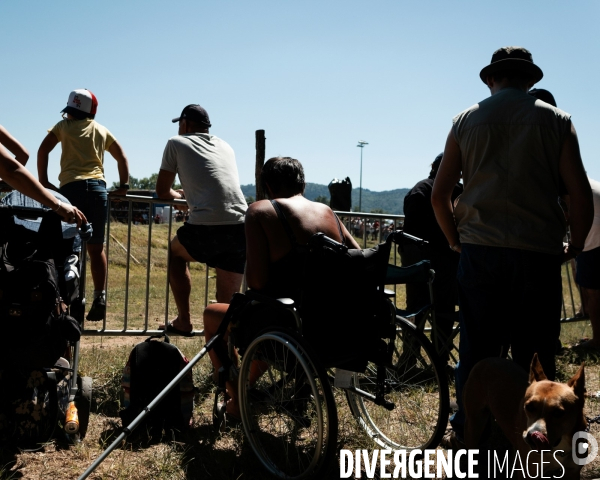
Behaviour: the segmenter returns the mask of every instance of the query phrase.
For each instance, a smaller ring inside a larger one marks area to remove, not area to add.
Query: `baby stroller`
[[[76,444],[85,436],[90,415],[92,378],[78,376],[79,344],[85,304],[85,256],[84,241],[91,236],[91,225],[84,225],[79,232],[76,226],[62,222],[58,215],[17,191],[13,191],[0,200],[0,320],[4,334],[4,344],[0,351],[0,442],[26,450],[36,450],[52,438],[59,422],[68,441]],[[70,203],[61,194],[51,192],[64,203]]]

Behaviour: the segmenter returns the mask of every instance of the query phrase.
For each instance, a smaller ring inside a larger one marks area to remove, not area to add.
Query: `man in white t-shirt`
[[[190,211],[189,220],[180,228],[170,243],[170,263],[169,280],[178,310],[178,317],[164,327],[168,332],[188,336],[193,329],[190,314],[191,281],[187,263],[193,261],[204,263],[216,269],[217,285],[216,299],[220,303],[229,303],[233,294],[240,290],[245,264],[245,242],[244,221],[247,205],[241,189],[233,149],[224,141],[208,132],[211,125],[207,112],[199,105],[188,105],[173,122],[179,122],[178,135],[169,139],[165,148],[155,191],[160,198],[171,199],[185,199]],[[171,188],[178,173],[183,189],[175,191]]]
[[[590,185],[592,190],[594,207],[594,216],[592,226],[586,238],[583,251],[576,259],[577,265],[576,282],[581,288],[586,308],[589,314],[592,328],[592,339],[580,344],[581,347],[596,348],[600,348],[600,182],[589,178]]]

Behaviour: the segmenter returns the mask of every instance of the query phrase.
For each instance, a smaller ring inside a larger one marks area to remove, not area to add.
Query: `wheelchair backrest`
[[[315,234],[309,242],[302,275],[299,309],[302,320],[303,334],[315,348],[326,366],[336,366],[349,360],[364,359],[371,356],[381,337],[381,331],[376,321],[378,314],[381,298],[379,286],[383,283],[388,262],[390,249],[388,245],[383,244],[367,250],[350,249],[322,234]]]

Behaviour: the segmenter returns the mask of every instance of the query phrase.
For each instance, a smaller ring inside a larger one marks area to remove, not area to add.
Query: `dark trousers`
[[[457,276],[459,289],[460,327],[459,363],[456,370],[456,387],[459,410],[451,420],[453,427],[461,435],[464,422],[464,414],[462,392],[472,367],[483,358],[499,356],[504,345],[510,344],[512,360],[528,372],[534,353],[537,353],[545,373],[551,381],[556,377],[555,354],[560,333],[560,313],[562,297],[561,272],[561,256],[508,248],[463,244]]]

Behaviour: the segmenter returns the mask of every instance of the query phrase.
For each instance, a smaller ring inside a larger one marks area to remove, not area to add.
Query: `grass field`
[[[90,478],[97,479],[155,479],[159,480],[182,479],[249,480],[266,478],[247,442],[240,427],[221,433],[213,431],[211,415],[213,396],[210,381],[211,367],[208,359],[203,359],[193,371],[198,392],[192,429],[181,437],[168,439],[156,444],[150,444],[142,437],[125,444],[110,455]],[[132,347],[146,337],[88,336],[82,338],[80,374],[94,378],[92,415],[88,434],[82,445],[70,446],[58,438],[37,453],[0,452],[0,479],[75,479],[82,473],[111,441],[120,428],[118,413],[121,407],[121,373]],[[154,329],[165,320],[167,249],[167,225],[154,225],[152,240],[148,242],[148,226],[132,226],[131,253],[139,263],[131,260],[128,291],[129,299],[127,306],[129,328],[142,328],[147,314],[149,328]],[[592,417],[600,413],[597,397],[600,393],[600,358],[596,354],[565,348],[559,358],[559,379],[564,381],[574,373],[582,361],[586,361],[586,381],[587,387],[586,414]],[[111,242],[107,326],[112,329],[122,329],[125,308],[126,254],[115,242]],[[341,391],[335,391],[340,422],[338,447],[352,450],[375,448],[372,442],[357,426]],[[194,264],[191,269],[193,286],[192,301],[193,320],[196,329],[202,329],[201,316],[205,299],[204,284],[206,271],[203,265]],[[566,348],[591,332],[587,321],[564,325],[561,339]],[[204,339],[173,337],[173,341],[190,359],[202,348]],[[111,232],[118,241],[126,245],[127,229],[125,225],[112,223]],[[600,474],[600,460],[584,468],[584,478],[597,478]],[[397,299],[400,305],[404,302],[404,289],[398,288]],[[208,298],[214,299],[214,280],[210,280]],[[600,439],[600,427],[595,423],[590,431]],[[175,312],[173,300],[169,297],[170,311]],[[334,470],[328,478],[339,478]],[[148,244],[152,257],[148,263]],[[92,298],[90,287],[87,297]]]

